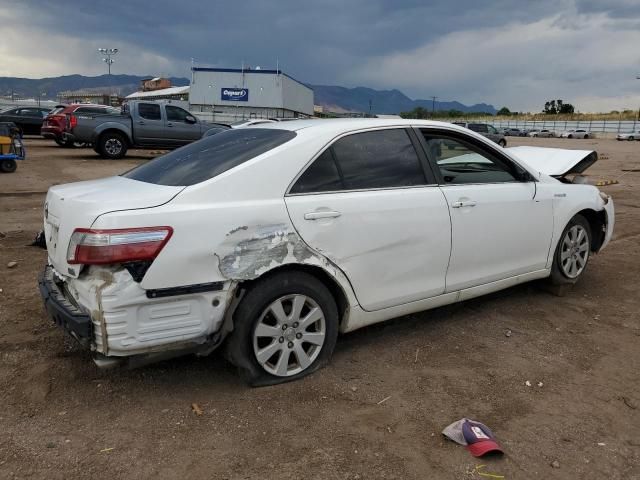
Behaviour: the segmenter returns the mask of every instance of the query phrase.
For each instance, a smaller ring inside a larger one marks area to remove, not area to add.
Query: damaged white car
[[[614,225],[613,201],[578,175],[598,158],[596,152],[524,147],[502,149],[482,136],[452,124],[412,120],[359,119],[355,120],[294,121],[226,131],[163,155],[120,176],[51,187],[43,210],[48,262],[39,283],[47,311],[53,320],[93,352],[97,365],[138,364],[186,353],[206,355],[224,343],[228,357],[253,386],[297,379],[327,364],[340,333],[395,317],[471,298],[531,280],[548,277],[555,284],[574,284],[585,271],[590,255],[601,250],[610,240]]]

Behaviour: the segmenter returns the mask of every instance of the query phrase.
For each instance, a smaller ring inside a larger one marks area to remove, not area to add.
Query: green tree
[[[501,116],[507,116],[511,115],[511,111],[506,107],[502,107],[497,113],[496,115]]]

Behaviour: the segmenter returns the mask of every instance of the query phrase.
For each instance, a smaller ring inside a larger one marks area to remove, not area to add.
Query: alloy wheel
[[[252,340],[255,357],[260,366],[267,372],[275,376],[286,377],[296,375],[311,366],[321,352],[326,336],[326,322],[324,313],[318,304],[311,298],[304,295],[297,294],[283,296],[275,300],[264,310],[255,326]]]
[[[122,143],[119,139],[111,138],[105,142],[105,146],[104,147],[106,152],[110,155],[119,155],[122,150]]]
[[[574,225],[565,233],[560,254],[560,263],[564,275],[571,279],[577,278],[581,274],[585,267],[589,256],[589,238],[585,228],[580,225]]]

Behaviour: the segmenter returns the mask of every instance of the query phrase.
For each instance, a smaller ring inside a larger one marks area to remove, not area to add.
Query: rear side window
[[[138,167],[122,175],[128,178],[154,184],[172,186],[190,186],[208,180],[253,158],[277,147],[295,138],[296,133],[288,130],[251,128],[252,129],[230,129],[175,150]]]
[[[160,105],[156,104],[140,103],[138,106],[138,112],[140,117],[150,120],[161,120],[161,116]]]
[[[302,193],[313,193],[343,190],[343,184],[332,153],[330,148],[322,153],[302,175],[290,190],[291,194]]]
[[[469,123],[468,128],[473,131],[483,133],[488,133],[488,128],[486,124],[470,124]]]
[[[403,129],[389,129],[355,134],[344,137],[333,144],[333,151],[342,174],[345,187],[347,190],[413,186],[426,184],[424,173],[416,152],[407,132]]]

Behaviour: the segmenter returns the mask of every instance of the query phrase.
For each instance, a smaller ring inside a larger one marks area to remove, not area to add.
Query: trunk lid
[[[508,152],[537,171],[555,177],[561,177],[571,174],[578,174],[584,171],[597,161],[598,157],[596,152],[591,150],[574,150],[554,148],[520,146],[507,148]]]
[[[90,228],[98,216],[109,212],[149,208],[161,205],[173,199],[184,187],[165,186],[142,182],[118,176],[101,179],[54,186],[50,188],[47,194],[44,207],[44,228],[48,254],[50,263],[59,274],[76,278],[80,274],[79,265],[68,265],[67,260],[67,250],[72,233],[77,228]],[[135,225],[123,225],[123,227],[135,227]]]

